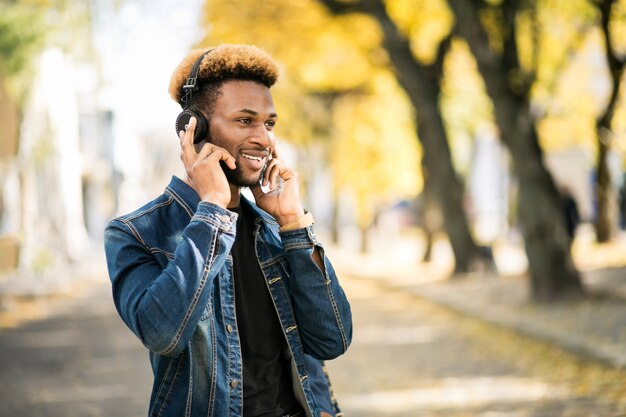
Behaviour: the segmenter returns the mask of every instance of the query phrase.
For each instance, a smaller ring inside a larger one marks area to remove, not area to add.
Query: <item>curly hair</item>
[[[198,49],[190,52],[175,69],[170,80],[169,89],[170,97],[183,106],[181,99],[184,95],[182,87],[186,82],[194,64],[200,56],[209,51],[201,62],[198,73],[199,91],[195,93],[191,105],[201,102],[210,108],[219,94],[219,88],[225,80],[235,80],[254,81],[264,85],[269,88],[274,85],[278,77],[278,70],[274,61],[267,53],[255,46],[247,45],[224,44],[214,48]]]

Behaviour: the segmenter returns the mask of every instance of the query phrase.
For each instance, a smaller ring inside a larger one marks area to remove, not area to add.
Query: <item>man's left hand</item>
[[[262,186],[270,188],[267,193],[262,192],[261,184],[250,188],[253,194],[257,205],[262,209],[275,218],[281,226],[287,224],[294,222],[304,215],[304,210],[301,203],[299,176],[297,172],[284,166],[275,148],[272,154],[272,158],[268,164],[262,182]]]

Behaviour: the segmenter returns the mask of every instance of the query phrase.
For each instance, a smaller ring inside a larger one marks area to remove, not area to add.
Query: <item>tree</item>
[[[580,0],[572,0],[566,4],[553,0],[540,0],[535,2],[533,7],[526,7],[522,18],[517,18],[521,42],[520,60],[526,61],[524,67],[533,72],[532,103],[542,147],[546,153],[573,146],[585,149],[596,159],[588,164],[590,170],[595,164],[595,199],[596,207],[594,219],[597,242],[606,242],[617,227],[616,194],[609,174],[608,161],[609,152],[616,140],[615,114],[618,110],[621,72],[618,67],[620,59],[620,25],[623,20],[623,3]],[[604,63],[598,57],[602,50],[607,58]]]
[[[463,185],[453,166],[446,129],[439,108],[441,89],[440,85],[443,74],[443,63],[451,41],[450,35],[444,35],[440,43],[433,64],[423,64],[415,57],[411,42],[391,17],[382,1],[378,0],[364,0],[356,2],[343,2],[335,0],[319,0],[335,14],[365,13],[375,18],[383,32],[383,46],[386,50],[399,83],[405,91],[416,111],[417,134],[423,149],[422,163],[424,167],[424,180],[433,189],[444,215],[444,226],[450,241],[455,258],[455,272],[468,272],[477,261],[486,265],[491,264],[485,253],[480,251],[471,234],[463,208]]]
[[[0,5],[0,120],[2,127],[0,131],[0,184],[4,183],[10,172],[16,170],[16,157],[19,147],[18,134],[23,104],[27,91],[27,82],[33,60],[42,47],[45,33],[41,10],[35,7],[16,2],[5,2]],[[4,226],[5,202],[0,199],[0,226]],[[14,225],[16,230],[20,229],[19,225]],[[3,229],[11,229],[9,226]]]
[[[279,135],[303,149],[307,157],[300,160],[302,177],[305,187],[319,172],[319,160],[312,161],[311,155],[318,155],[332,167],[333,189],[325,195],[335,200],[348,194],[355,203],[350,213],[361,231],[363,249],[367,247],[367,236],[377,213],[397,199],[412,198],[419,192],[421,179],[416,167],[419,154],[410,107],[380,53],[380,34],[375,22],[366,17],[357,15],[333,17],[314,0],[297,2],[269,1],[261,3],[248,0],[238,4],[222,0],[207,1],[205,20],[209,29],[199,45],[208,45],[223,42],[253,43],[269,51],[286,70],[281,71],[281,80],[274,89],[274,98],[280,113]]]
[[[41,49],[44,38],[45,30],[42,24],[42,12],[37,8],[17,3],[2,3],[0,7],[0,86],[6,99],[0,105],[0,111],[4,120],[13,119],[6,114],[18,114],[27,90],[26,76],[29,72],[32,60]],[[0,141],[5,145],[17,142],[17,123],[9,123],[14,127],[7,129],[7,124],[0,134]],[[17,145],[9,147],[6,151],[17,152]]]
[[[385,74],[387,62],[380,50],[380,32],[375,21],[365,15],[348,13],[332,17],[315,1],[250,3],[234,5],[230,2],[214,0],[207,2],[207,20],[212,28],[201,44],[208,44],[212,41],[251,42],[266,48],[288,68],[289,84],[308,93],[321,90],[334,96],[337,103],[342,95],[365,97],[377,89],[372,86],[372,80],[380,79],[379,74]],[[482,257],[471,237],[461,205],[463,188],[452,166],[447,140],[431,139],[429,155],[423,159],[431,172],[430,179],[436,182],[448,220],[446,228],[455,254],[457,271],[468,271],[474,259]],[[365,229],[379,209],[384,187],[364,187],[355,183],[348,183],[360,202],[358,209],[363,211],[360,226]],[[434,134],[446,134],[442,123],[432,122],[432,114],[438,115],[436,102],[418,114],[420,136],[430,137]],[[357,130],[377,129],[376,124],[364,119],[358,119],[349,132],[344,128],[331,127],[331,131],[340,132],[331,135],[334,141],[356,140]],[[342,160],[335,159],[335,166],[342,163],[361,169],[348,178],[368,178],[374,171],[359,161],[352,163],[350,158],[358,153],[352,152],[344,155]],[[369,151],[370,158],[388,158],[381,150],[381,144],[391,145],[391,141],[416,134],[404,133],[400,135],[381,135],[375,148]],[[438,91],[438,72],[424,66],[423,85],[435,83],[434,92]],[[448,42],[444,42],[436,66],[441,67]],[[390,114],[386,124],[395,125],[395,114]],[[413,60],[408,43],[405,38],[402,45]],[[397,162],[377,165],[395,166],[397,172],[402,172]],[[298,100],[289,100],[289,107],[298,106]],[[394,189],[395,185],[388,181],[385,188]],[[275,93],[280,102],[281,89]],[[350,171],[338,166],[338,172]],[[408,171],[420,172],[416,166]],[[445,175],[433,174],[445,170]],[[393,177],[381,176],[391,181]],[[272,24],[279,21],[280,25]]]
[[[513,163],[513,169],[519,181],[518,211],[528,259],[533,300],[542,302],[578,297],[584,294],[579,274],[572,261],[560,201],[554,181],[545,167],[534,118],[531,112],[530,96],[533,74],[525,71],[520,62],[517,26],[522,7],[529,4],[515,0],[505,0],[496,3],[477,0],[447,0],[456,18],[455,32],[466,40],[476,60],[479,70],[483,77],[488,94],[494,102],[494,115],[503,141],[510,151]],[[494,42],[484,24],[490,16],[496,23],[497,38]]]
[[[78,146],[66,145],[78,136],[78,125],[71,117],[69,123],[61,122],[60,113],[72,114],[66,103],[72,103],[73,95],[66,90],[64,95],[55,97],[56,106],[48,106],[49,90],[39,87],[40,74],[55,75],[45,63],[34,69],[34,62],[40,63],[52,57],[56,63],[62,62],[63,52],[76,51],[75,47],[89,46],[90,36],[83,36],[89,29],[88,4],[75,1],[53,2],[42,0],[17,1],[3,1],[0,5],[0,80],[3,100],[0,104],[0,120],[10,120],[0,131],[2,144],[11,143],[6,152],[0,155],[0,180],[3,186],[10,183],[16,191],[9,202],[0,202],[0,219],[2,231],[17,237],[13,241],[20,260],[10,266],[23,271],[39,273],[56,263],[62,263],[76,254],[77,242],[66,230],[77,230],[82,237],[83,231],[80,191],[80,172],[63,170],[74,164],[61,159],[66,155],[78,155]],[[64,75],[69,75],[66,67],[57,66]],[[54,136],[61,130],[50,127],[68,127],[64,132]],[[68,141],[55,148],[60,138]],[[4,210],[11,215],[5,218]],[[51,229],[56,233],[46,233]],[[54,193],[49,192],[55,186]]]
[[[619,53],[616,44],[616,39],[611,33],[611,22],[613,7],[617,1],[613,0],[597,0],[593,2],[600,11],[600,23],[605,44],[605,53],[610,75],[611,85],[610,96],[608,102],[596,121],[597,141],[596,173],[597,179],[596,195],[598,207],[598,212],[595,224],[597,242],[605,242],[610,239],[614,225],[617,221],[614,210],[611,210],[611,200],[617,199],[614,191],[607,161],[607,156],[613,140],[612,130],[612,123],[616,110],[626,63],[624,55]]]

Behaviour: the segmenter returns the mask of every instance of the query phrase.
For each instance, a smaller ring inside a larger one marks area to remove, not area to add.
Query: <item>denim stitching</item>
[[[194,364],[193,357],[193,344],[189,344],[189,378],[188,393],[186,406],[185,413],[185,417],[191,417],[192,400],[193,396],[193,362]]]
[[[283,256],[279,255],[277,255],[265,261],[261,262],[260,258],[258,261],[261,268],[271,267],[275,264],[280,263],[281,259],[283,259]]]
[[[126,226],[137,240],[146,248],[150,250],[149,246],[145,242],[135,227],[132,223],[132,221],[149,213],[157,209],[171,204],[173,200],[169,199],[161,203],[157,204],[149,209],[136,213],[133,215],[124,217],[120,217],[116,219]]]
[[[179,195],[172,189],[168,186],[167,188],[166,186],[166,191],[169,191],[172,197],[173,198],[185,209],[191,218],[193,215],[193,211]]]
[[[328,275],[328,272],[325,267],[325,274],[327,290],[329,298],[341,336],[343,348],[343,352],[347,351],[348,346],[346,333],[341,319],[336,301],[332,292],[331,283],[332,283]],[[311,244],[311,242],[304,242],[300,240],[296,242],[285,244],[284,247],[285,251],[296,249],[308,249],[313,248],[314,251],[318,247],[320,248],[322,261],[324,262],[325,256],[323,249],[321,245]],[[262,266],[271,265],[277,261],[278,261],[278,256],[268,261],[264,262]]]
[[[172,380],[172,382],[169,387],[168,392],[165,397],[162,405],[156,417],[160,417],[164,409],[173,387],[175,383],[179,373],[182,362],[182,358],[183,356],[181,355],[178,360],[178,365],[176,371]]]
[[[200,213],[195,213],[193,219],[199,220],[207,223],[216,227],[225,232],[231,233],[231,227],[232,223],[225,224],[224,222],[220,221],[216,221],[212,215],[210,216]]]
[[[220,222],[216,222],[214,218],[211,216],[201,213],[195,213],[194,217],[196,220],[200,220],[216,226],[222,228],[223,228],[224,224]]]
[[[172,351],[173,351],[176,345],[182,336],[182,334],[191,316],[192,312],[195,308],[206,283],[207,282],[210,269],[217,245],[218,234],[215,233],[210,252],[206,264],[204,268],[203,275],[200,281],[200,284],[193,297],[190,305],[173,340],[167,348],[159,353],[166,355]]]
[[[216,373],[217,365],[217,360],[216,343],[217,341],[215,325],[215,316],[212,314],[210,318],[211,320],[211,338],[212,342],[211,344],[212,362],[211,383],[209,391],[209,401],[208,408],[207,412],[209,417],[213,415],[214,406],[215,406],[216,391],[215,387],[217,382],[217,377]],[[213,310],[212,305],[212,297],[209,301],[211,311]]]
[[[230,343],[227,339],[226,345],[227,349],[227,372],[226,376],[227,396],[226,410],[229,411],[230,403],[230,370],[231,372],[230,365],[231,360],[230,351]],[[221,306],[221,310],[222,318],[226,317],[225,316],[224,311],[224,301],[222,301]],[[222,283],[220,281],[220,294],[223,294],[221,287]],[[221,297],[222,299],[225,297]]]
[[[332,292],[331,284],[332,284],[331,280],[327,277],[327,290],[333,310],[337,324],[339,328],[343,346],[343,352],[347,351],[347,339],[343,325],[334,296]]]
[[[260,230],[260,224],[258,222],[254,234],[254,243],[256,257],[266,282],[266,286],[273,304],[275,311],[279,318],[279,322],[291,356],[291,361],[295,361],[294,350],[288,336],[287,331],[283,326],[282,321],[282,317],[280,313],[275,299],[273,290],[278,291],[279,290],[277,286],[270,286],[270,281],[275,281],[271,283],[278,283],[278,286],[282,286],[284,291],[288,293],[285,287],[284,281],[279,277],[268,280],[267,277],[266,268],[270,268],[276,263],[280,264],[281,256],[275,257],[266,262],[261,263],[258,251],[258,237]],[[296,365],[296,372],[298,375],[299,384],[305,399],[308,410],[304,411],[307,415],[311,413],[311,407],[303,383],[304,379],[301,379],[300,372]],[[294,314],[292,309],[293,307],[289,302],[292,318]],[[299,334],[294,336],[299,338]]]
[[[150,249],[149,247],[142,238],[138,231],[137,230],[134,226],[131,221],[123,219],[120,219],[120,223],[121,221],[128,229],[135,238],[136,240],[140,242],[142,246],[149,250]]]
[[[230,393],[231,389],[230,383],[231,381],[231,368],[229,364],[228,371],[227,383],[228,389],[228,400],[226,408],[228,410],[230,409],[231,397]],[[229,342],[227,343],[228,353],[228,362],[230,365],[231,351],[231,347]],[[236,308],[235,295],[233,290],[233,306],[236,313]],[[243,385],[243,366],[241,366],[241,381],[238,382]],[[241,355],[241,346],[239,337],[236,338],[238,343],[240,355]],[[235,315],[235,325],[237,329],[237,335],[238,337],[238,328],[237,321]],[[223,303],[222,305],[222,315],[224,318]],[[234,391],[237,388],[233,388]],[[233,285],[234,287],[234,280]],[[231,275],[232,277],[232,272]]]
[[[143,216],[154,211],[159,208],[169,205],[173,202],[173,198],[168,198],[168,199],[160,203],[156,204],[145,210],[138,212],[134,214],[120,217],[121,220],[127,221],[131,221]]]
[[[304,249],[313,247],[317,246],[313,244],[312,243],[307,241],[308,242],[296,242],[285,244],[284,249],[285,247],[285,251],[289,250],[300,249]]]
[[[161,383],[159,389],[157,390],[156,397],[157,399],[161,396],[161,392],[163,389],[165,385],[165,380],[170,371],[173,361],[170,361],[167,367],[164,375],[164,379]],[[154,410],[154,409],[152,409],[148,412],[151,416]]]

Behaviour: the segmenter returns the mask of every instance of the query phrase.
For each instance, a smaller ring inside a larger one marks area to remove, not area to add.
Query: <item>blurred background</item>
[[[586,241],[604,243],[619,238],[624,221],[625,102],[622,98],[625,22],[623,1],[575,0],[565,6],[548,0],[463,6],[464,2],[397,0],[387,2],[279,1],[238,3],[194,0],[180,7],[164,0],[149,4],[139,1],[2,1],[1,157],[0,243],[2,272],[46,275],[95,252],[107,221],[116,214],[128,212],[159,193],[172,174],[179,174],[178,145],[171,126],[180,108],[166,94],[170,73],[187,50],[225,42],[257,44],[275,56],[281,66],[281,81],[273,92],[282,117],[278,132],[280,142],[303,175],[306,203],[335,244],[363,253],[378,251],[398,253],[395,242],[412,249],[401,255],[413,261],[430,260],[436,247],[454,272],[468,272],[486,265],[506,274],[525,273],[530,259],[536,299],[552,299],[578,286],[576,272],[568,262],[569,245],[579,232]],[[570,278],[544,285],[559,268]]]
[[[102,260],[102,233],[110,218],[130,211],[160,194],[172,175],[182,175],[174,121],[180,109],[167,93],[170,73],[189,49],[225,43],[253,43],[276,58],[282,72],[273,93],[280,120],[276,131],[287,160],[301,172],[306,207],[315,214],[317,228],[342,269],[351,277],[388,278],[412,284],[435,281],[480,282],[476,294],[496,281],[522,283],[523,302],[540,306],[590,299],[595,282],[618,283],[608,292],[619,293],[626,261],[626,105],[623,82],[626,59],[626,0],[534,0],[512,1],[426,0],[265,0],[191,0],[181,3],[163,0],[0,0],[0,286],[3,326],[15,327],[25,313],[14,300],[71,292],[86,279],[107,280]],[[621,315],[610,335],[626,336]]]

